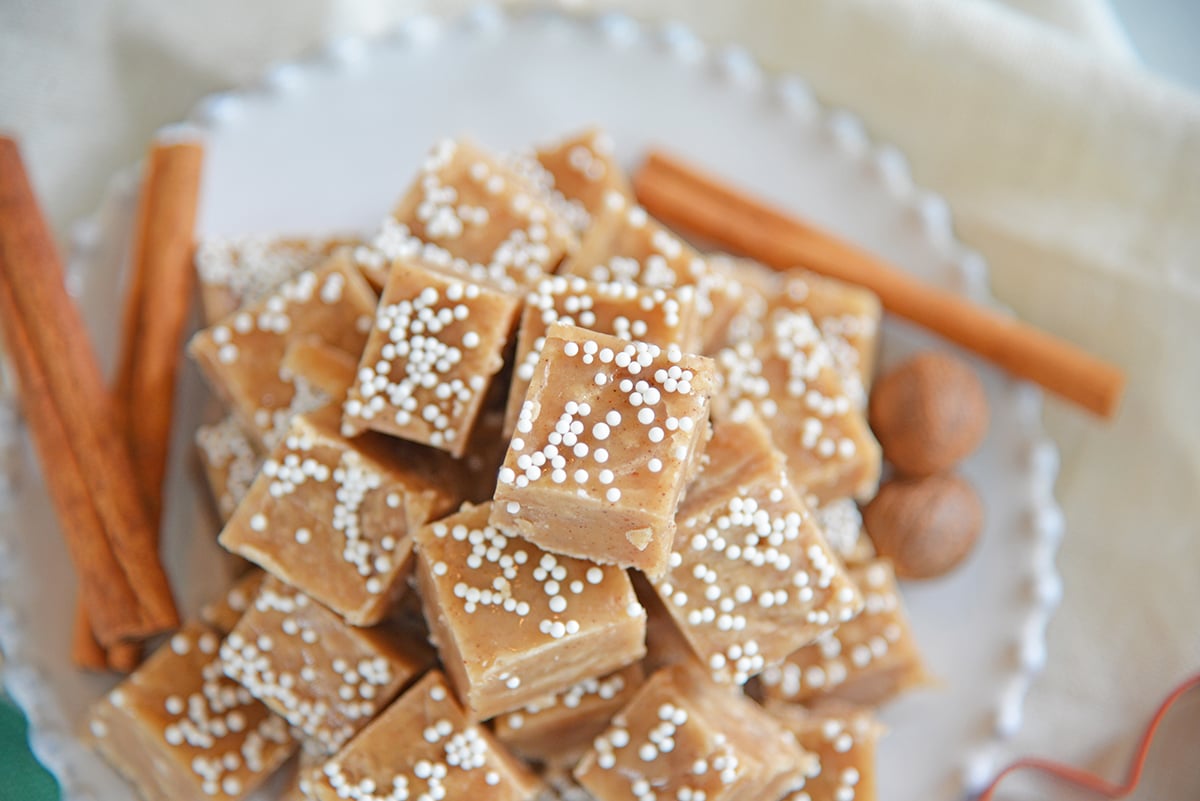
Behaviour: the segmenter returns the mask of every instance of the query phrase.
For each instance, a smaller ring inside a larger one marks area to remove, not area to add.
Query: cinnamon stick
[[[23,408],[30,422],[43,467],[76,566],[97,637],[106,647],[129,637],[143,637],[177,626],[178,615],[164,571],[155,553],[155,532],[147,517],[124,439],[113,422],[113,407],[78,308],[65,290],[61,265],[13,140],[0,136],[0,316],[9,352],[17,366]]]
[[[203,150],[196,142],[156,143],[148,154],[140,197],[113,397],[119,425],[128,443],[138,485],[151,524],[160,525],[179,355],[190,308],[193,285],[192,254]],[[84,634],[87,630],[86,608],[80,605],[72,651],[78,665],[91,668],[96,655]],[[108,666],[125,672],[139,661],[140,649],[131,643],[122,643],[109,652]]]
[[[1028,379],[1102,417],[1111,418],[1117,410],[1126,380],[1121,370],[1067,342],[1020,321],[972,303],[951,292],[927,284],[871,254],[841,240],[662,152],[652,152],[634,178],[635,195],[648,212],[668,223],[781,270],[798,266],[866,287],[877,293],[886,309],[962,345],[1017,376]]]

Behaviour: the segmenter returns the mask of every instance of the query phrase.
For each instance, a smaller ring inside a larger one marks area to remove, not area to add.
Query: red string
[[[1171,707],[1190,690],[1200,685],[1200,674],[1195,674],[1175,688],[1160,705],[1151,719],[1136,749],[1125,782],[1116,785],[1101,777],[1073,767],[1034,757],[1021,758],[1009,765],[997,775],[979,797],[977,801],[991,801],[1001,781],[1013,772],[1027,769],[1043,773],[1108,799],[1121,799],[1132,793],[1140,781],[1151,745],[1157,730]]]

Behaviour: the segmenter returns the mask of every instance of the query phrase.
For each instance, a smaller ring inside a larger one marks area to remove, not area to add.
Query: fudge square
[[[305,595],[271,576],[265,579],[253,604],[220,646],[222,670],[327,753],[333,753],[431,663],[434,656],[423,640],[398,627],[356,628]]]
[[[851,398],[859,408],[864,408],[873,375],[878,345],[877,339],[882,316],[882,307],[878,296],[866,288],[797,268],[781,275],[781,290],[770,298],[771,308],[803,309],[809,313],[821,332],[833,355],[835,365]]]
[[[446,267],[478,277],[485,276],[506,289],[526,286],[557,267],[564,255],[578,246],[570,224],[552,209],[534,186],[470,141],[464,139],[439,141],[426,158],[414,183],[393,212],[393,218],[416,239],[435,247],[421,250]]]
[[[602,209],[610,192],[629,198],[633,195],[628,179],[614,158],[612,138],[601,129],[587,129],[529,151],[518,152],[512,159],[512,168],[532,183],[578,234],[583,235],[590,226],[592,215]]]
[[[767,712],[795,735],[801,746],[817,757],[818,771],[808,778],[802,794],[792,796],[786,801],[873,801],[877,798],[876,775],[876,746],[884,727],[876,721],[870,710],[840,703],[828,702],[811,709],[799,705],[770,700],[766,706]]]
[[[411,566],[411,533],[430,520],[447,513],[461,502],[465,479],[461,465],[439,451],[373,433],[349,440],[340,435],[338,408],[329,405],[319,411],[295,417],[285,439],[276,448],[219,536],[221,546],[255,563],[342,615],[352,625],[373,625],[381,620],[404,591]]]
[[[643,342],[627,342],[580,328],[555,324],[550,327],[499,476],[491,520],[497,527],[514,532],[545,549],[603,563],[638,568],[653,576],[664,573],[675,532],[675,513],[686,484],[695,471],[708,436],[708,412],[715,381],[712,363],[708,358],[685,354],[676,346],[661,347]]]
[[[468,719],[440,672],[432,670],[383,712],[336,755],[310,774],[308,789],[318,801],[357,799],[364,801],[398,801],[405,799],[459,801],[525,801],[534,797],[542,787],[536,777],[501,746],[483,726]]]
[[[504,365],[503,351],[515,324],[520,302],[513,297],[463,279],[440,273],[417,261],[399,259],[393,263],[375,317],[375,322],[359,362],[357,380],[351,386],[344,408],[344,425],[349,435],[372,429],[443,449],[457,457],[462,456],[492,378]]]
[[[427,526],[416,533],[418,587],[431,635],[458,695],[472,716],[481,720],[518,708],[582,681],[634,662],[644,656],[645,612],[638,602],[625,571],[548,553],[532,544],[489,525],[489,505],[466,506],[457,513]]]
[[[677,532],[666,574],[652,583],[694,650],[718,681],[740,684],[858,614],[864,602],[839,559],[823,539],[810,509],[796,494],[787,480],[784,461],[761,423],[753,417],[744,422],[717,420],[701,469],[680,506]]]
[[[270,450],[285,434],[292,415],[318,408],[332,399],[303,378],[282,370],[280,364],[293,342],[313,337],[356,358],[365,344],[374,316],[376,297],[359,273],[343,254],[332,259],[318,270],[305,270],[260,301],[230,315],[217,324],[198,332],[188,346],[215,391],[229,406],[243,427],[257,438],[265,450]]]
[[[712,682],[700,671],[688,665],[676,665],[656,672],[596,740],[575,770],[576,779],[600,801],[640,801],[647,798],[717,801],[774,801],[804,784],[807,775],[815,769],[815,759],[798,744],[795,737],[748,697]]]
[[[717,352],[715,359],[722,381],[718,410],[740,418],[751,412],[758,414],[770,430],[774,443],[786,456],[791,483],[800,493],[817,497],[821,502],[847,496],[868,497],[876,490],[881,466],[881,449],[868,427],[864,413],[846,389],[829,347],[808,311],[777,308],[771,312],[757,341],[744,340]]]
[[[644,673],[641,663],[635,663],[607,676],[586,679],[563,691],[531,703],[518,710],[497,717],[494,722],[495,736],[502,742],[524,758],[547,764],[572,765],[597,735],[603,732],[613,715],[627,703],[642,684]]]
[[[890,561],[879,559],[855,566],[848,570],[864,596],[865,608],[861,614],[815,642],[789,655],[782,664],[767,668],[760,677],[762,693],[765,698],[794,702],[805,701],[826,695],[861,705],[877,705],[912,687],[927,683],[929,679],[910,628]]]
[[[206,322],[211,325],[238,309],[258,301],[268,295],[280,285],[304,271],[317,269],[339,247],[353,244],[353,239],[334,237],[302,238],[262,234],[238,237],[210,237],[200,242],[196,249],[194,263],[200,287],[200,296]]]
[[[222,673],[217,654],[220,636],[203,624],[189,623],[160,647],[142,666],[94,706],[88,716],[88,733],[101,754],[149,801],[190,801],[202,799],[239,799],[245,797],[290,757],[298,745],[285,722]]]
[[[622,282],[592,282],[578,276],[546,276],[527,296],[521,319],[505,421],[505,435],[511,435],[543,347],[547,330],[554,323],[577,326],[630,341],[635,340],[649,342],[664,347],[674,344],[689,352],[695,343],[689,340],[694,329],[695,301],[694,287],[686,286],[673,290],[649,288]]]

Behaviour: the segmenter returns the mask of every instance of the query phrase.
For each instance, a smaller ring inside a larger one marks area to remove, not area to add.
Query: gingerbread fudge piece
[[[787,480],[783,456],[772,446],[768,433],[756,418],[744,422],[716,421],[702,467],[679,510],[677,534],[666,574],[653,581],[656,591],[699,657],[718,681],[744,684],[748,679],[856,615],[864,603],[856,587],[818,529],[810,508],[797,496]]]
[[[705,354],[713,354],[725,347],[749,340],[753,341],[761,338],[770,300],[778,294],[782,284],[779,273],[751,259],[733,257],[726,254],[711,253],[704,255],[710,271],[710,281],[722,291],[714,293],[712,314],[706,319],[703,328]]]
[[[201,608],[200,617],[204,622],[223,636],[230,632],[252,604],[266,575],[261,569],[252,568],[215,599]]]
[[[441,267],[512,291],[532,284],[544,273],[553,272],[564,256],[578,245],[570,224],[555,212],[532,184],[470,141],[462,139],[439,141],[426,158],[414,183],[393,212],[394,219],[424,245],[420,253]]]
[[[392,264],[390,275],[375,315],[375,323],[360,360],[356,382],[351,386],[344,408],[344,427],[351,436],[369,428],[442,449],[461,457],[492,378],[504,365],[504,348],[514,328],[519,307],[518,299],[475,283],[440,273],[417,261],[398,260]]]
[[[288,759],[297,746],[286,722],[253,697],[246,690],[223,675],[217,654],[220,636],[200,623],[190,623],[166,642],[131,675],[94,706],[88,716],[88,735],[101,754],[149,801],[198,801],[202,799],[240,799],[247,796]]]
[[[265,579],[251,607],[220,646],[220,658],[224,672],[331,755],[367,723],[416,676],[433,662],[433,654],[425,642],[401,628],[386,626],[355,628],[308,596],[273,577]]]
[[[819,771],[809,777],[802,791],[784,801],[812,801],[817,798],[833,801],[874,801],[877,797],[876,772],[876,745],[884,730],[868,709],[830,702],[814,709],[772,700],[766,704],[767,711],[780,723],[794,734],[800,744],[817,758]]]
[[[319,801],[406,799],[444,799],[448,801],[525,801],[536,796],[541,786],[536,777],[494,739],[484,726],[471,721],[459,706],[443,675],[434,669],[413,686],[333,757],[310,775],[309,789]]]
[[[327,345],[357,358],[364,346],[374,318],[376,297],[364,280],[344,255],[334,257],[318,270],[306,270],[257,303],[239,311],[195,335],[188,347],[216,392],[224,399],[245,429],[256,436],[266,451],[272,449],[284,435],[293,415],[321,407],[331,400],[329,395],[280,367],[291,344],[314,337]]]
[[[447,672],[468,712],[480,720],[519,708],[585,680],[639,660],[644,654],[645,614],[624,571],[550,553],[489,524],[489,505],[467,506],[455,514],[427,526],[416,533],[417,579],[428,625]]]
[[[807,311],[820,330],[834,358],[834,363],[853,402],[860,408],[865,408],[878,351],[878,335],[882,317],[882,307],[878,296],[866,288],[803,270],[792,270],[782,275],[780,291],[771,298],[771,308],[784,308]]]
[[[593,282],[578,276],[547,276],[528,294],[521,320],[505,422],[505,434],[511,435],[543,347],[547,330],[554,323],[573,325],[628,341],[638,340],[666,347],[674,344],[686,352],[693,350],[692,332],[695,328],[695,287],[686,286],[673,290],[653,289],[622,282]]]
[[[577,234],[583,235],[590,226],[592,215],[601,210],[610,192],[632,199],[633,193],[627,177],[614,158],[612,137],[598,129],[589,129],[528,151],[517,152],[510,160],[511,166],[541,193]]]
[[[677,347],[628,341],[556,323],[550,327],[498,479],[491,522],[546,549],[602,563],[638,568],[652,576],[665,572],[675,532],[675,513],[686,483],[694,473],[708,435],[708,410],[716,379],[709,359],[684,353]]]
[[[803,785],[808,773],[815,769],[815,759],[803,750],[792,735],[749,698],[710,681],[701,671],[679,664],[655,673],[594,743],[575,770],[577,781],[600,801],[637,801],[649,797],[668,799],[702,798],[706,801],[772,801]]]
[[[762,694],[768,698],[796,702],[828,695],[860,705],[877,705],[908,689],[927,683],[929,679],[909,624],[891,565],[887,560],[875,560],[850,568],[849,572],[863,593],[865,608],[860,615],[814,643],[793,653],[780,665],[768,668],[761,676]]]
[[[847,391],[832,354],[809,312],[776,307],[764,323],[762,337],[756,341],[744,341],[723,349],[714,357],[723,381],[718,410],[739,419],[752,411],[764,420],[775,444],[786,456],[790,481],[800,493],[814,495],[822,501],[848,496],[868,498],[877,488],[881,464],[881,449],[868,427],[864,413]]]
[[[212,325],[236,310],[255,303],[267,296],[280,285],[307,270],[315,270],[339,247],[352,244],[355,240],[347,237],[329,237],[307,238],[257,234],[237,237],[214,237],[203,240],[197,246],[194,262],[199,282],[202,307],[207,324]]]
[[[412,531],[451,510],[461,501],[465,479],[461,466],[445,454],[421,446],[373,434],[349,440],[340,435],[339,411],[333,406],[294,418],[286,437],[265,462],[256,480],[218,538],[223,547],[253,562],[336,611],[353,625],[371,625],[380,621],[404,591],[411,567]]]
[[[581,241],[579,250],[563,266],[561,273],[584,276],[592,280],[630,282],[649,287],[674,289],[683,286],[695,286],[697,310],[696,328],[693,335],[697,342],[707,341],[715,333],[708,321],[716,315],[728,315],[726,309],[737,301],[728,294],[738,292],[723,275],[714,273],[700,254],[624,195],[612,191],[605,198],[604,207],[594,212],[591,226]]]
[[[221,521],[228,520],[249,489],[260,469],[263,459],[256,442],[246,435],[240,424],[230,415],[215,423],[201,426],[196,431],[195,439],[207,482]]]
[[[605,729],[613,715],[627,703],[643,682],[644,676],[641,664],[635,663],[606,676],[586,679],[563,691],[530,703],[520,709],[498,716],[494,722],[494,730],[497,738],[522,757],[543,763],[573,764],[595,737]]]

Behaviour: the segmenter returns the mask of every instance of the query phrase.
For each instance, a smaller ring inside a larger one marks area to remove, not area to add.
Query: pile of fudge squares
[[[875,556],[855,505],[876,491],[881,453],[863,416],[881,316],[877,298],[860,288],[798,271],[781,274],[744,260],[698,252],[636,206],[606,134],[590,130],[542,148],[497,157],[465,139],[436,143],[396,207],[370,238],[253,236],[200,243],[196,259],[207,323],[188,348],[229,415],[197,432],[199,447],[224,525],[218,541],[254,567],[93,708],[87,725],[96,747],[149,799],[240,799],[271,777],[282,798],[372,801],[591,799],[598,801],[846,801],[875,798],[876,705],[926,680],[890,565]]]

